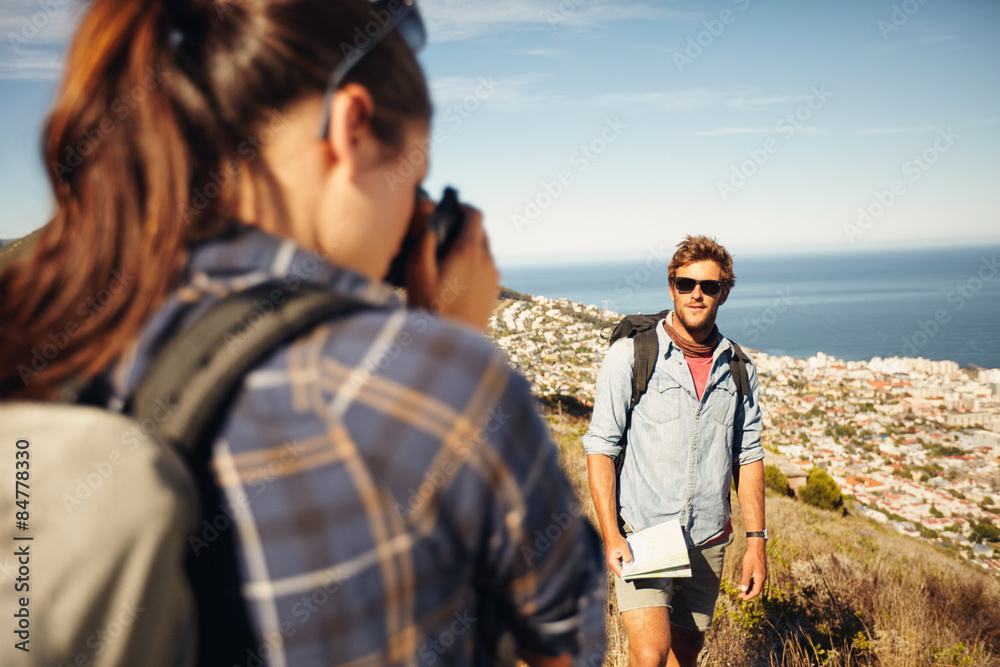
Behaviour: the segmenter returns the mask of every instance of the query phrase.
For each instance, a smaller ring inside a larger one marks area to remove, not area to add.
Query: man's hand
[[[741,581],[739,588],[741,600],[746,601],[751,600],[762,592],[767,573],[766,564],[765,539],[757,537],[747,538],[747,549],[743,561],[743,569]]]
[[[605,540],[606,563],[609,569],[613,571],[617,577],[622,577],[622,563],[629,563],[633,560],[630,548],[625,538],[617,530],[610,533]]]

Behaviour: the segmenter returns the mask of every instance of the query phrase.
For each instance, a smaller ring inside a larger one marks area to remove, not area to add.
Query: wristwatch
[[[767,531],[766,527],[763,531],[759,531],[747,532],[745,534],[746,538],[762,538],[768,541],[769,537],[768,529]]]

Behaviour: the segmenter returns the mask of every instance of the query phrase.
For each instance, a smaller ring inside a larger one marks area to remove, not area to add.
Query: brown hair
[[[272,181],[257,154],[268,128],[290,103],[323,91],[329,74],[376,18],[366,0],[93,0],[69,49],[64,80],[44,130],[44,156],[57,210],[31,252],[0,274],[0,396],[47,397],[69,378],[94,376],[119,355],[180,278],[190,246],[227,229],[239,198],[239,173],[247,169],[255,188]],[[426,82],[412,54],[396,30],[354,67],[346,80],[364,84],[376,102],[372,131],[388,147],[401,147],[406,120],[429,121],[431,110]]]
[[[668,266],[668,279],[672,283],[676,275],[677,270],[690,264],[705,260],[717,262],[721,269],[721,280],[727,293],[731,290],[735,283],[736,278],[732,268],[732,257],[726,249],[712,238],[703,235],[695,236],[688,235],[677,245],[678,249],[673,256]]]

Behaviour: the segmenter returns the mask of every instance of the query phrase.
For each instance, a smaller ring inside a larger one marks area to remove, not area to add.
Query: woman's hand
[[[466,218],[462,231],[440,266],[435,258],[436,246],[434,234],[427,230],[407,268],[408,301],[411,306],[427,308],[440,315],[469,325],[481,331],[485,331],[496,304],[499,292],[499,274],[490,251],[488,238],[482,224],[482,213],[474,208],[462,205]],[[434,207],[433,202],[424,200],[418,203],[417,215],[428,216]]]

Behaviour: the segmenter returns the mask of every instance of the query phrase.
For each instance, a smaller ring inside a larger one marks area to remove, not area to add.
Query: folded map
[[[627,539],[632,556],[632,563],[623,563],[622,574],[624,580],[665,577],[691,577],[690,564],[686,544],[678,520],[675,518],[632,534]]]

